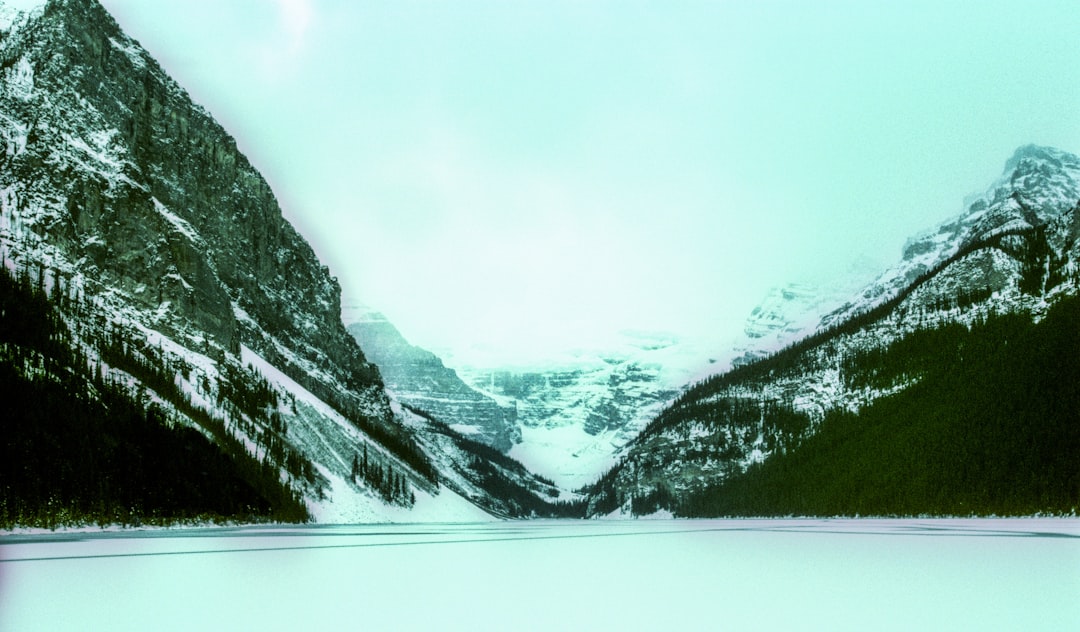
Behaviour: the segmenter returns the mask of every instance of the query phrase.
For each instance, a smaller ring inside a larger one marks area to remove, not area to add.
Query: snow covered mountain
[[[627,512],[646,513],[660,507],[673,508],[772,457],[799,449],[833,411],[859,412],[877,402],[915,387],[928,372],[914,364],[899,372],[900,378],[885,381],[865,372],[870,358],[890,357],[889,348],[915,332],[957,323],[968,330],[999,314],[1022,314],[1039,321],[1052,305],[1077,293],[1080,249],[1080,158],[1056,149],[1026,145],[1006,162],[1004,173],[985,193],[974,196],[960,215],[908,241],[901,260],[837,310],[826,315],[815,333],[769,356],[699,382],[661,412],[621,454],[619,464],[591,489],[591,513]],[[784,331],[786,319],[765,317],[765,332]]]
[[[411,345],[382,314],[370,310],[362,312],[354,310],[346,329],[354,336],[369,359],[378,366],[387,390],[400,402],[418,410],[430,413],[456,431],[505,453],[516,443],[521,442],[521,433],[516,421],[516,409],[511,406],[503,406],[464,383],[455,371],[444,366],[442,360],[430,351]]]
[[[819,326],[822,318],[840,308],[865,286],[867,282],[879,270],[868,262],[855,262],[842,278],[823,282],[791,282],[784,285],[771,288],[759,304],[753,308],[747,319],[743,330],[731,345],[731,363],[718,363],[721,370],[744,365],[776,352],[797,340],[813,333]]]
[[[0,3],[0,260],[8,271],[45,293],[61,323],[47,335],[67,341],[74,355],[16,337],[0,338],[0,363],[10,363],[19,380],[56,380],[81,398],[117,391],[171,428],[191,428],[257,471],[264,487],[276,480],[319,522],[490,519],[477,505],[506,516],[537,509],[533,500],[553,496],[546,485],[453,432],[402,408],[386,395],[380,375],[341,323],[340,286],[282,214],[273,192],[228,135],[94,0],[49,0],[22,12]],[[42,372],[38,367],[72,356],[76,363]],[[7,401],[26,410],[34,404],[6,392]]]
[[[351,305],[344,312],[348,327],[366,353],[379,368],[391,396],[412,410],[428,414],[469,438],[502,451],[568,493],[592,481],[615,462],[615,454],[695,375],[701,375],[708,361],[697,354],[697,347],[666,333],[622,331],[619,345],[600,351],[572,353],[556,365],[540,367],[448,368],[440,357],[427,350],[411,345],[381,313]]]
[[[502,404],[516,409],[522,439],[511,448],[509,454],[535,472],[553,481],[564,490],[575,490],[593,481],[616,462],[618,452],[693,378],[702,374],[709,361],[698,345],[670,334],[658,332],[620,331],[618,342],[597,350],[582,350],[569,354],[563,361],[542,367],[457,367],[458,372],[471,386]]]
[[[983,192],[968,197],[961,213],[908,240],[904,247],[901,260],[864,288],[859,294],[835,311],[822,318],[819,328],[827,328],[868,310],[897,295],[965,249],[1003,233],[1022,231],[1044,226],[1059,242],[1056,247],[1066,249],[1071,229],[1066,226],[1080,197],[1080,160],[1075,155],[1053,148],[1027,144],[1017,149],[1005,165],[1002,175]],[[962,290],[1000,289],[1008,284],[1011,266],[1002,250],[991,249],[959,266],[950,266],[949,274],[936,279],[936,292],[923,293],[926,298],[954,296]]]
[[[574,490],[615,466],[589,493],[592,514],[669,508],[758,464],[799,449],[833,411],[857,412],[918,385],[927,373],[916,366],[892,378],[853,373],[917,330],[952,324],[970,328],[1002,312],[1041,318],[1077,291],[1080,254],[1080,158],[1059,150],[1031,145],[1018,150],[989,190],[969,200],[962,214],[907,242],[901,261],[844,304],[831,293],[795,284],[776,291],[750,317],[735,369],[680,390],[709,364],[696,345],[665,334],[627,332],[620,343],[541,368],[457,367],[411,345],[384,319],[371,318],[349,333],[341,322],[340,286],[295,229],[284,220],[274,194],[226,132],[93,0],[47,0],[21,11],[0,2],[0,281],[0,383],[8,414],[0,422],[7,437],[0,482],[0,524],[57,507],[112,520],[117,515],[52,493],[91,493],[120,498],[94,460],[52,453],[48,434],[37,433],[40,409],[77,416],[49,415],[51,424],[134,418],[138,423],[100,441],[121,461],[107,463],[114,470],[182,482],[164,494],[174,506],[187,481],[224,482],[236,493],[204,511],[227,506],[231,514],[338,522],[470,520],[500,516],[571,515],[579,510]],[[59,446],[85,452],[84,426],[68,425]],[[152,435],[182,451],[143,452],[131,436]],[[33,467],[60,462],[46,478]],[[54,491],[37,484],[45,478],[63,483]],[[76,463],[89,468],[64,479]]]

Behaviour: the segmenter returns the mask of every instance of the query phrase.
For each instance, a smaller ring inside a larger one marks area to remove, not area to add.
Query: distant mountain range
[[[387,388],[394,398],[410,407],[429,413],[465,436],[506,453],[568,492],[591,482],[615,462],[614,455],[667,403],[678,394],[678,388],[697,372],[702,360],[677,338],[666,334],[624,332],[620,348],[572,355],[560,366],[548,368],[447,368],[436,354],[410,344],[384,316],[371,310],[347,309],[348,331],[354,335],[367,356],[379,367]]]

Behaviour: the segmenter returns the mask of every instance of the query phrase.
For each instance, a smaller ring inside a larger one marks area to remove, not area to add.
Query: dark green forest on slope
[[[844,379],[851,385],[885,387],[918,376],[918,384],[877,401],[858,412],[832,411],[796,451],[778,454],[719,485],[690,495],[676,507],[677,514],[688,517],[814,515],[1016,515],[1040,513],[1075,513],[1080,507],[1080,358],[1080,297],[1060,300],[1037,325],[1026,315],[997,315],[968,328],[957,324],[914,332],[885,349],[865,352],[845,360]]]
[[[99,361],[90,361],[73,342],[60,310],[82,311],[78,303],[59,295],[56,302],[45,293],[41,279],[32,282],[26,275],[16,279],[5,269],[0,271],[0,452],[0,527],[98,523],[138,524],[144,522],[164,524],[182,520],[306,521],[310,518],[299,493],[279,480],[279,464],[301,479],[312,475],[310,463],[266,438],[266,460],[256,461],[224,428],[223,422],[184,401],[168,370],[140,362],[133,351],[120,344],[105,344],[101,350],[113,366],[120,366],[146,384],[158,384],[158,394],[189,410],[200,425],[218,439],[217,445],[194,428],[170,425],[162,409],[145,398],[136,399],[127,387],[105,378]],[[103,340],[108,338],[102,327],[93,326]]]

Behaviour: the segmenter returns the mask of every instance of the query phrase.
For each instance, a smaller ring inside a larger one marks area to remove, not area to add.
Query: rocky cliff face
[[[898,262],[839,309],[824,317],[816,333],[770,359],[753,362],[697,383],[654,419],[621,455],[619,464],[593,489],[592,512],[630,511],[635,499],[650,499],[642,505],[648,511],[659,505],[675,506],[682,498],[715,485],[774,454],[797,449],[830,410],[855,411],[886,396],[912,387],[920,380],[917,368],[886,386],[868,387],[874,381],[846,379],[846,359],[879,351],[914,330],[954,323],[968,326],[993,314],[1020,313],[1039,319],[1051,303],[1078,292],[1080,263],[1077,224],[1080,207],[1080,159],[1071,154],[1046,147],[1022,146],[1006,164],[1005,173],[985,193],[972,199],[962,214],[910,240]]]
[[[236,353],[242,343],[277,361],[293,378],[315,390],[323,390],[304,370],[309,363],[359,397],[350,398],[370,415],[389,416],[376,373],[341,326],[339,315],[340,288],[307,244],[283,218],[271,188],[236,147],[235,141],[167,75],[135,42],[126,37],[99,4],[84,0],[66,0],[44,3],[21,28],[10,28],[5,36],[0,66],[5,78],[3,133],[8,145],[0,176],[7,206],[19,214],[20,226],[56,250],[54,262],[66,275],[81,272],[92,284],[91,291],[113,292],[154,315],[153,325],[179,338],[207,334],[207,340],[191,340]],[[269,332],[289,349],[282,349],[262,333]]]
[[[415,409],[429,413],[455,430],[475,441],[488,445],[504,453],[521,440],[521,432],[517,424],[517,412],[514,406],[501,406],[493,399],[480,393],[463,382],[454,370],[445,367],[441,359],[431,352],[409,344],[392,323],[379,313],[369,311],[357,316],[347,329],[354,336],[369,358],[378,366],[388,391],[399,401]]]
[[[128,38],[95,0],[50,0],[25,13],[0,9],[0,259],[8,268],[30,273],[56,293],[80,299],[80,313],[68,315],[71,331],[106,330],[124,336],[124,349],[139,349],[140,363],[177,368],[173,387],[144,383],[114,365],[103,368],[134,391],[165,405],[174,422],[208,429],[199,420],[214,419],[256,458],[281,467],[283,476],[301,488],[317,520],[381,520],[411,505],[409,490],[438,496],[438,475],[392,409],[379,375],[340,321],[340,287],[299,234],[285,221],[269,185],[238,150],[235,141],[132,39]],[[362,452],[372,465],[367,480],[349,465]],[[89,334],[81,340],[91,358],[104,355]]]

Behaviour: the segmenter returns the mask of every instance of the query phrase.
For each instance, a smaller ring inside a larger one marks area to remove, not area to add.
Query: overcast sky
[[[960,211],[963,197],[991,183],[1017,145],[1034,142],[1080,152],[1080,14],[1075,2],[878,2],[874,1],[680,2],[314,0],[102,0],[121,25],[229,130],[275,190],[284,211],[340,280],[348,301],[361,300],[386,313],[412,342],[465,359],[482,346],[523,361],[556,349],[590,344],[621,328],[656,329],[729,340],[770,286],[791,280],[842,275],[854,259],[866,256],[884,265],[897,259],[906,237]]]

